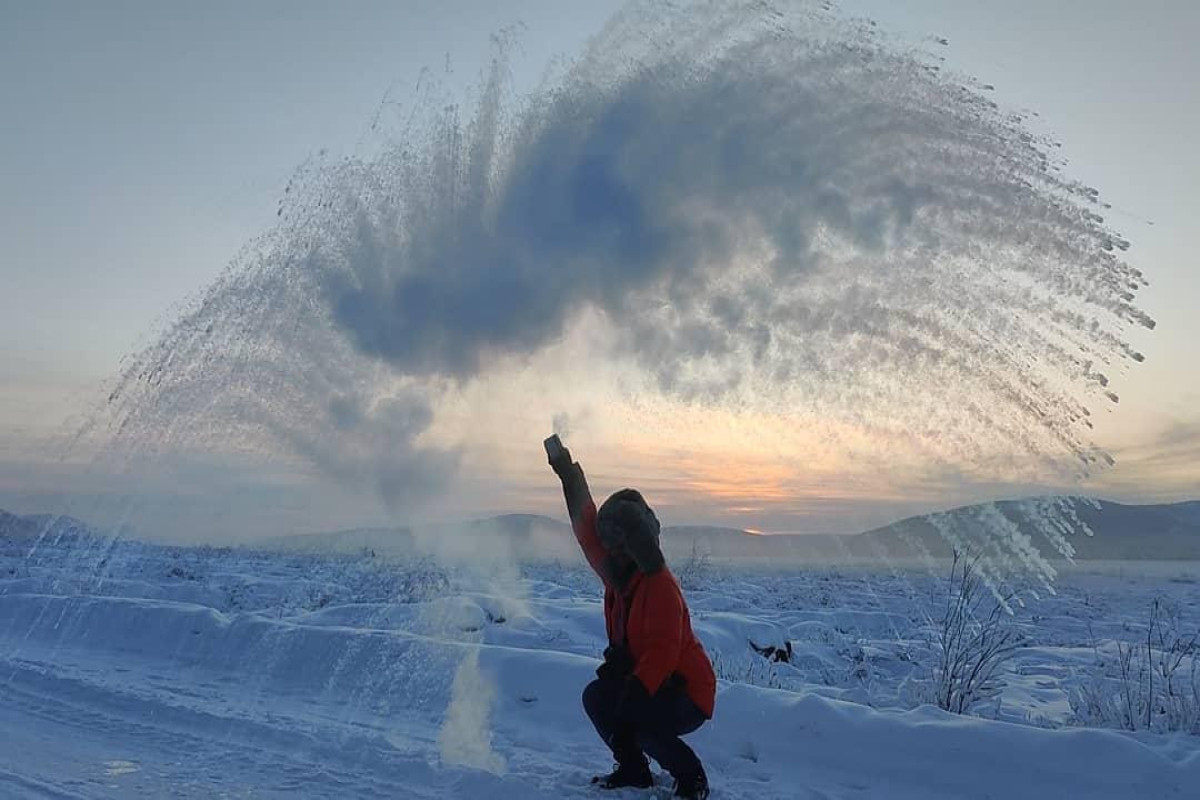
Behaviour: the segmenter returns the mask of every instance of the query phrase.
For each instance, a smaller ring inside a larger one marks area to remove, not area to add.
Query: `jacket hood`
[[[624,549],[636,563],[638,569],[647,574],[657,572],[665,566],[665,560],[660,547],[660,524],[655,514],[638,491],[633,489],[622,489],[608,498],[597,512],[597,533],[604,547],[610,551]]]

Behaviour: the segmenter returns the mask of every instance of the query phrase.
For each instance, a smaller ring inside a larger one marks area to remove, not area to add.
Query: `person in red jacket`
[[[653,784],[647,753],[674,777],[676,797],[703,798],[709,796],[707,776],[697,755],[680,737],[694,731],[714,715],[716,682],[711,662],[691,628],[689,612],[676,579],[666,565],[659,543],[659,521],[640,493],[630,488],[616,492],[597,510],[581,468],[555,436],[545,442],[551,466],[561,479],[574,533],[588,561],[604,583],[605,624],[609,643],[595,680],[583,690],[584,709],[617,763],[612,773],[592,779],[602,788],[649,787]]]

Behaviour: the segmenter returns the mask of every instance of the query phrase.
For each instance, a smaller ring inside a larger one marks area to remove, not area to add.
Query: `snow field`
[[[578,702],[604,644],[598,583],[576,565],[529,566],[518,574],[436,566],[429,561],[267,553],[64,540],[44,543],[32,556],[9,547],[0,563],[0,795],[18,797],[590,797],[589,776],[607,767],[607,758]],[[1097,652],[1138,635],[1149,600],[1158,596],[1194,623],[1200,587],[1181,571],[1166,576],[1076,574],[1061,580],[1058,596],[1033,601],[1014,618],[1031,643],[1009,666],[1003,692],[974,716],[957,717],[920,703],[930,664],[929,621],[940,585],[934,577],[830,570],[763,573],[717,569],[688,594],[695,626],[722,675],[716,718],[689,739],[707,763],[718,797],[904,798],[1021,797],[1188,797],[1200,780],[1197,738],[1179,734],[1126,733],[1076,727],[1068,697],[1073,682],[1094,671]],[[793,663],[771,663],[750,651],[747,642],[794,645]]]

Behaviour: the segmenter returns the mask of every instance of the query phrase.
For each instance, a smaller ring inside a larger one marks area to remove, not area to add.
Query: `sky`
[[[311,2],[42,4],[2,3],[0,9],[0,99],[7,118],[0,135],[0,373],[0,506],[19,511],[53,510],[67,499],[80,516],[105,513],[102,500],[138,493],[140,506],[191,519],[191,529],[274,532],[277,527],[340,527],[387,518],[389,511],[343,485],[326,487],[319,514],[288,477],[250,492],[197,458],[173,485],[157,486],[136,469],[116,478],[61,456],[78,421],[97,403],[126,357],[148,343],[221,274],[248,241],[274,225],[279,202],[297,167],[321,153],[356,154],[365,148],[373,119],[395,114],[428,69],[453,89],[477,87],[491,60],[494,33],[515,30],[512,79],[517,88],[534,88],[554,60],[574,57],[620,3],[513,2],[357,3],[350,8]],[[1200,207],[1191,186],[1200,185],[1200,97],[1192,77],[1200,72],[1192,35],[1200,26],[1200,10],[1190,2],[955,3],[926,0],[898,3],[857,0],[840,6],[943,56],[947,67],[994,85],[997,103],[1039,113],[1034,125],[1061,141],[1070,174],[1101,190],[1111,223],[1133,243],[1127,259],[1150,278],[1137,303],[1158,323],[1154,331],[1128,334],[1147,361],[1120,378],[1121,403],[1097,418],[1097,441],[1116,456],[1118,465],[1076,488],[1119,499],[1155,501],[1200,497],[1200,373],[1194,367],[1200,324],[1193,310],[1200,295],[1188,233]],[[566,344],[500,375],[473,383],[441,404],[429,436],[461,440],[464,430],[504,432],[470,440],[453,496],[421,513],[454,517],[519,510],[562,516],[539,447],[557,409],[570,407],[576,454],[605,489],[632,482],[656,494],[669,522],[711,522],[779,531],[853,531],[914,511],[1043,488],[1016,481],[948,479],[914,494],[870,481],[870,469],[888,472],[895,464],[849,466],[825,452],[819,469],[811,463],[814,442],[781,433],[780,421],[619,398],[589,426],[586,401],[570,404],[547,368],[572,357]],[[802,481],[792,465],[809,461]]]

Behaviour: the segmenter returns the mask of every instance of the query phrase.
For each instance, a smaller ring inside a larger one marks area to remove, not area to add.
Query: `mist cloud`
[[[1132,302],[1144,278],[1115,254],[1128,245],[1104,225],[1094,190],[1064,178],[1044,142],[964,82],[943,77],[931,63],[886,47],[861,30],[807,14],[749,15],[740,7],[726,11],[632,10],[600,36],[560,85],[527,101],[513,122],[503,112],[503,69],[498,67],[473,118],[441,117],[416,170],[392,171],[393,151],[367,171],[391,191],[372,186],[368,217],[397,227],[358,226],[324,288],[335,321],[360,351],[383,359],[405,374],[473,378],[497,355],[530,353],[556,339],[584,307],[601,310],[621,334],[625,349],[671,395],[720,403],[752,394],[788,397],[914,428],[898,397],[910,408],[976,399],[976,408],[930,440],[986,438],[1009,442],[1029,453],[1066,450],[1084,470],[1105,461],[1087,445],[1089,404],[1116,401],[1103,370],[1140,357],[1119,336],[1123,327],[1154,325]]]

